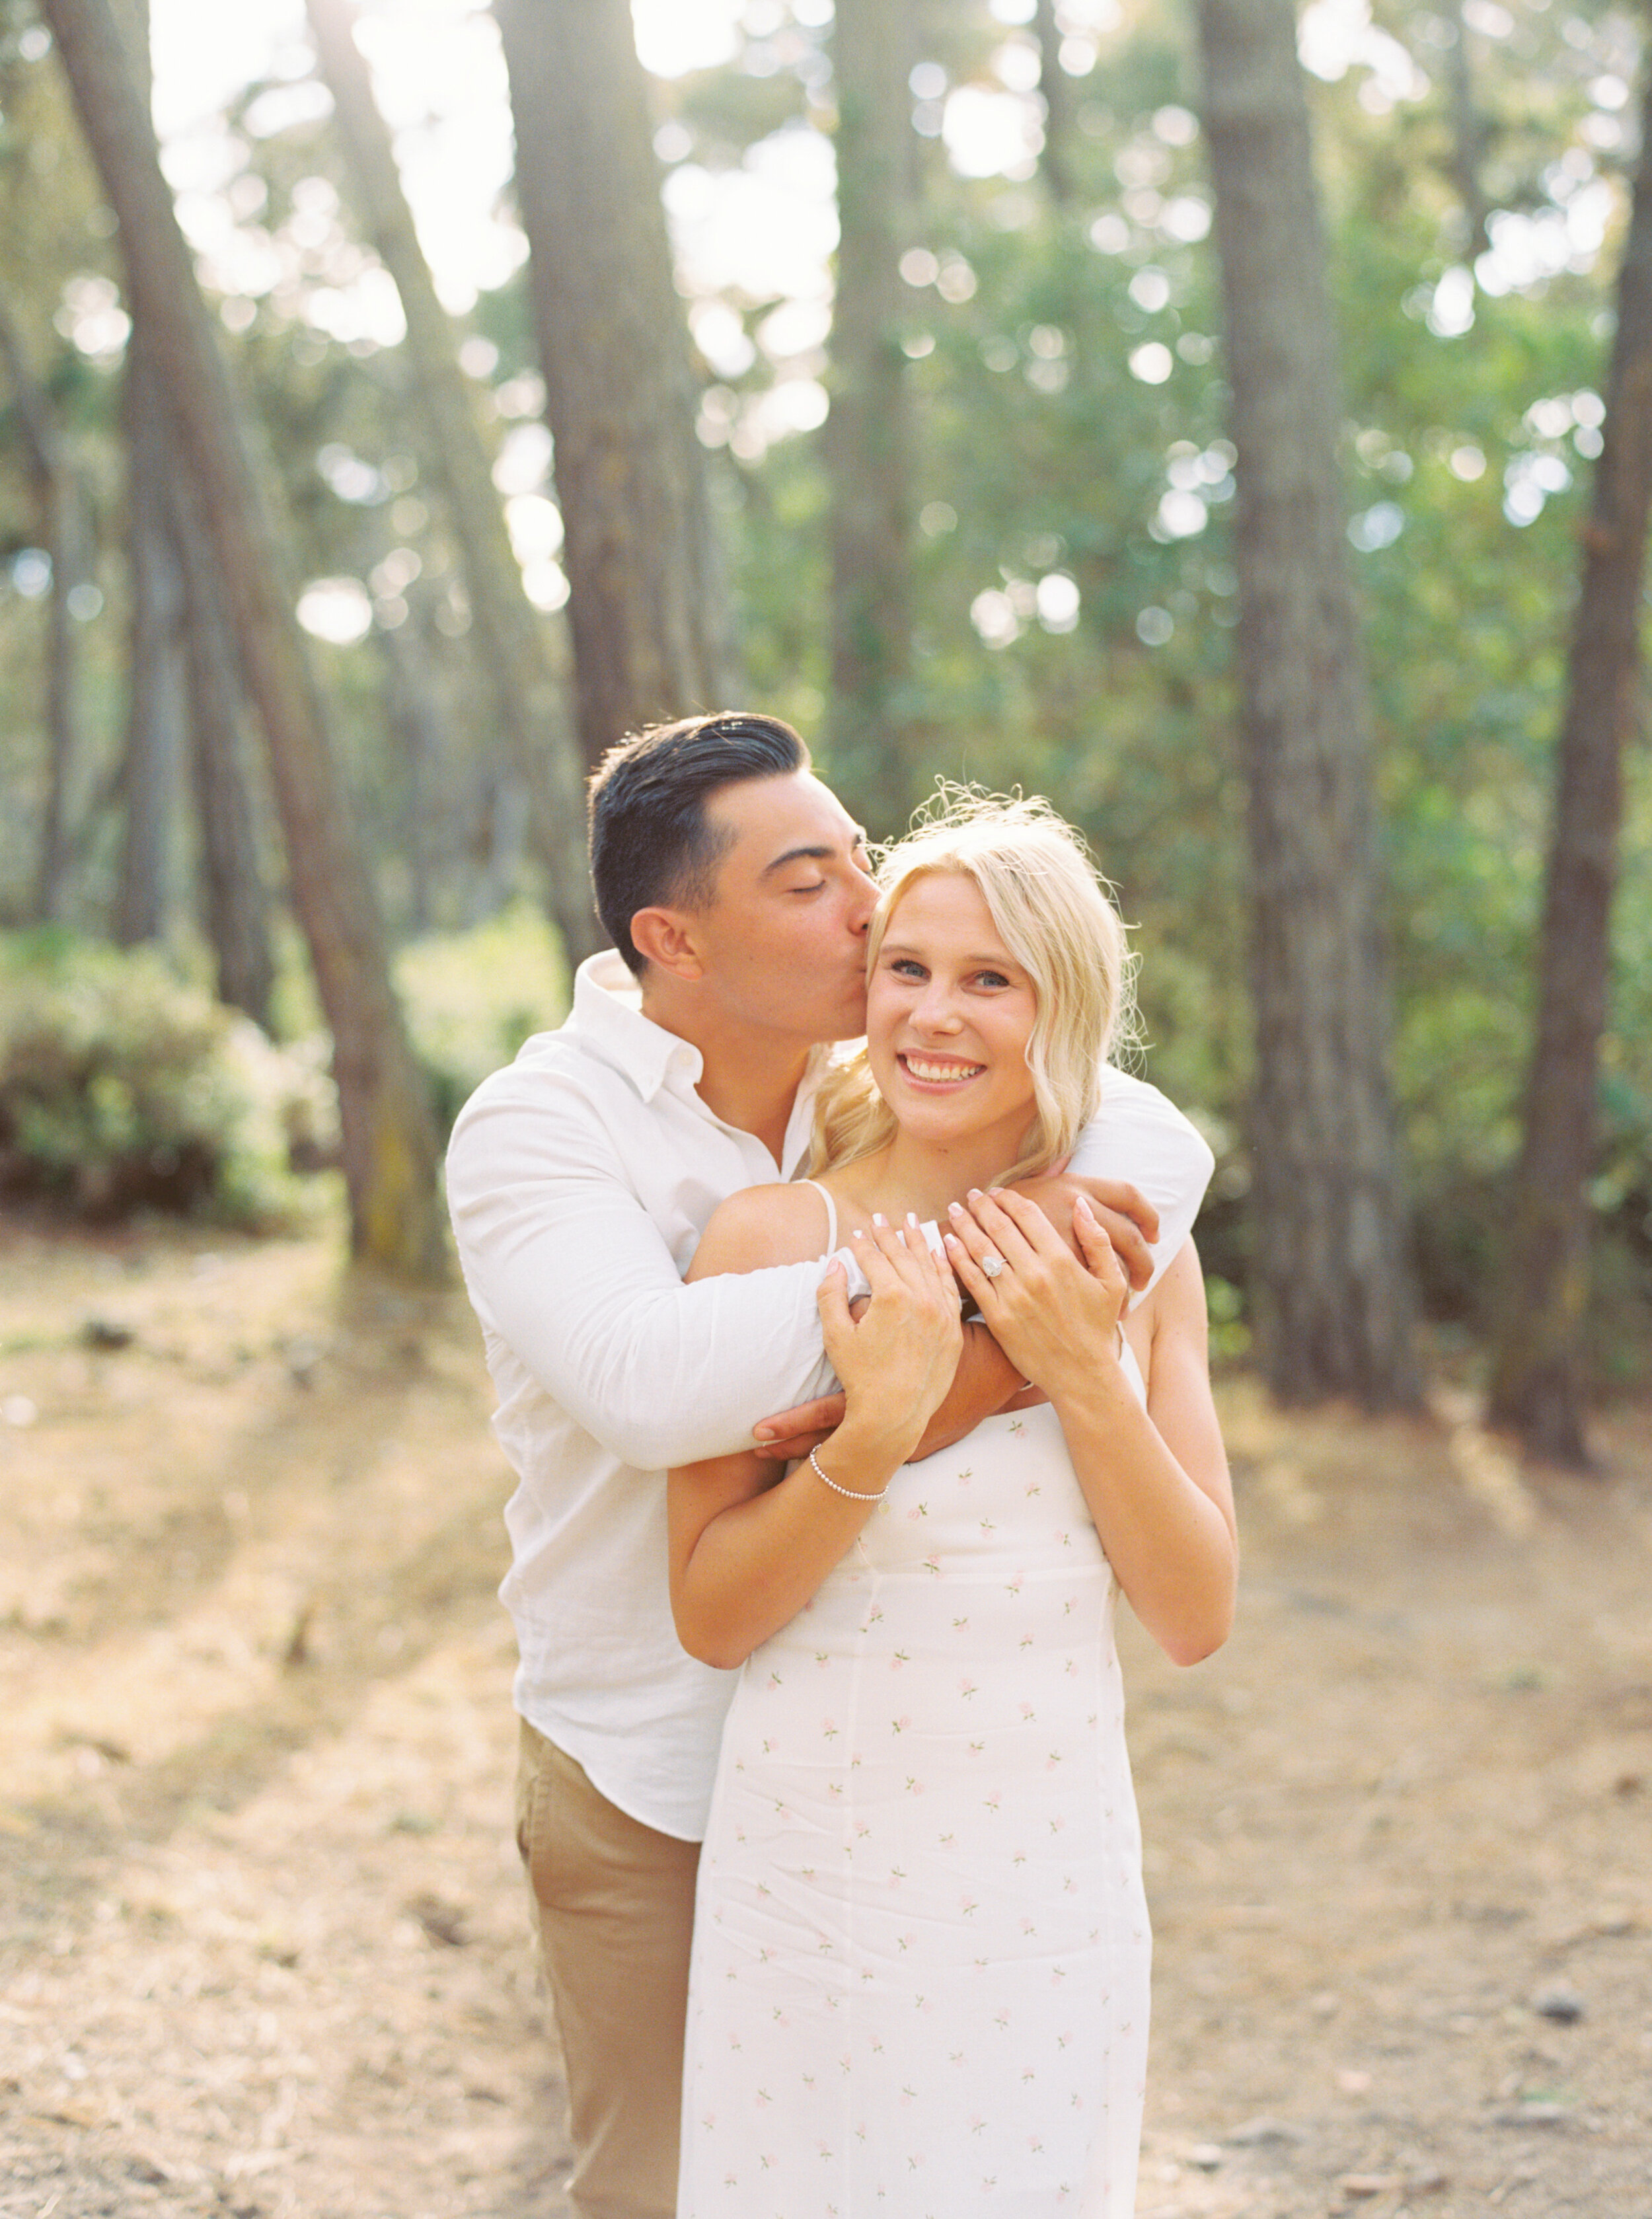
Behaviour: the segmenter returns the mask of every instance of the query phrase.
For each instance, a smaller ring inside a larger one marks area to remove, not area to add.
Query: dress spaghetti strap
[[[810,1186],[820,1195],[825,1205],[827,1213],[827,1239],[823,1254],[831,1255],[838,1246],[836,1207],[834,1198],[828,1189],[817,1180],[805,1179],[798,1183]]]

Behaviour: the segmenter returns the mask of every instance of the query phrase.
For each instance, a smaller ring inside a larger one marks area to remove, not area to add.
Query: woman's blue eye
[[[992,988],[1007,988],[1010,983],[1005,975],[994,972],[984,972],[977,974],[978,983]]]

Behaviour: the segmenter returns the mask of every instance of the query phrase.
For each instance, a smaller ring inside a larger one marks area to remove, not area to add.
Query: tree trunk
[[[1537,1025],[1500,1302],[1491,1409],[1493,1421],[1518,1430],[1528,1451],[1580,1468],[1586,1464],[1584,1333],[1588,1286],[1588,1184],[1594,1150],[1599,1043],[1605,1021],[1610,971],[1610,929],[1623,802],[1622,755],[1637,714],[1643,580],[1652,495],[1652,76],[1648,78],[1629,233],[1619,275],[1603,438],[1583,544],[1581,587],[1570,652],[1539,948]]]
[[[28,470],[35,493],[39,531],[52,569],[47,612],[47,770],[31,914],[38,924],[59,921],[66,910],[71,845],[71,783],[82,756],[78,642],[69,597],[85,573],[87,529],[80,486],[57,428],[48,396],[36,379],[8,301],[0,296],[0,355],[12,388]]]
[[[43,0],[41,12],[53,34],[121,237],[135,320],[145,326],[203,507],[248,686],[264,726],[285,839],[295,905],[310,948],[322,1005],[332,1031],[354,1253],[372,1261],[424,1274],[438,1269],[444,1250],[435,1182],[437,1143],[427,1087],[413,1054],[389,980],[386,948],[363,848],[351,822],[319,695],[296,623],[283,550],[266,511],[239,411],[163,176],[150,119],[106,0]]]
[[[1059,208],[1071,204],[1074,191],[1071,157],[1075,119],[1072,81],[1059,65],[1061,37],[1056,17],[1056,0],[1035,0],[1034,28],[1040,49],[1040,90],[1045,106],[1044,140],[1040,169],[1052,199]]]
[[[253,796],[241,729],[241,676],[233,639],[226,625],[206,531],[185,483],[174,478],[171,520],[183,584],[190,768],[200,836],[202,923],[214,952],[218,996],[227,1005],[240,1009],[268,1032],[275,968],[270,939],[270,900],[263,875]]]
[[[580,739],[588,764],[624,734],[653,721],[722,706],[727,699],[729,617],[709,502],[705,455],[694,432],[695,403],[683,306],[675,289],[644,86],[627,0],[496,0],[517,133],[517,198],[531,249],[531,286],[565,537]]]
[[[134,322],[126,362],[122,414],[127,456],[130,631],[128,711],[121,780],[123,831],[111,936],[123,948],[159,939],[165,930],[172,898],[184,698],[183,662],[183,586],[170,511],[173,450],[171,421],[141,327]]]
[[[1455,35],[1444,56],[1451,140],[1450,173],[1461,202],[1468,234],[1463,259],[1471,264],[1488,247],[1488,218],[1492,208],[1483,183],[1482,169],[1487,139],[1487,126],[1475,104],[1463,0],[1454,0],[1446,19]]]
[[[1236,470],[1242,739],[1248,777],[1258,1073],[1251,1107],[1258,1325],[1262,1365],[1276,1395],[1300,1403],[1348,1393],[1371,1408],[1410,1403],[1419,1391],[1411,1337],[1413,1308],[1386,1065],[1389,1008],[1380,933],[1368,697],[1347,563],[1345,515],[1336,462],[1339,388],[1313,178],[1309,128],[1290,0],[1199,0],[1204,93],[1224,296]]]
[[[830,411],[824,431],[831,555],[831,766],[862,808],[894,821],[916,802],[922,780],[908,759],[910,737],[903,693],[911,674],[910,508],[911,431],[905,359],[899,342],[907,306],[898,267],[910,222],[910,23],[907,0],[837,0],[831,47],[837,103],[835,143],[840,235],[830,352]]]
[[[323,72],[331,90],[360,209],[381,258],[396,283],[406,318],[414,403],[423,420],[426,465],[444,492],[463,562],[475,641],[500,726],[530,791],[535,843],[547,878],[549,909],[563,938],[570,967],[606,943],[592,908],[586,851],[583,780],[577,743],[566,721],[562,683],[547,646],[543,621],[526,599],[479,424],[458,361],[454,326],[438,297],[404,194],[388,133],[375,103],[368,65],[355,40],[356,0],[306,0]]]

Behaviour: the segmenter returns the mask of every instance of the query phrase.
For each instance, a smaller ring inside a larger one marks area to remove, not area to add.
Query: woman
[[[1075,1211],[1075,1257],[1036,1210],[993,1184],[1059,1160],[1095,1107],[1127,977],[1121,928],[1071,831],[1040,804],[966,802],[890,852],[869,943],[866,1047],[822,1093],[814,1181],[748,1191],[717,1210],[695,1259],[693,1277],[821,1255],[847,1232],[872,1289],[857,1321],[836,1269],[822,1284],[826,1346],[848,1395],[842,1424],[776,1485],[753,1457],[723,1458],[670,1475],[672,1594],[680,1638],[707,1663],[745,1668],[728,1723],[699,1879],[678,2219],[1124,2218],[1133,2209],[1146,2049],[1149,1942],[1111,1619],[1115,1585],[1171,1656],[1191,1663],[1220,1645],[1230,1625],[1237,1559],[1231,1493],[1206,1377],[1202,1286],[1190,1243],[1128,1318],[1124,1275],[1085,1204]],[[953,1450],[906,1465],[957,1360],[960,1284],[1029,1383],[1023,1407],[988,1420]],[[946,1224],[944,1260],[919,1237],[922,1221]]]

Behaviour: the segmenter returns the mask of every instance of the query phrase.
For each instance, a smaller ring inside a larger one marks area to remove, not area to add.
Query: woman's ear
[[[686,982],[698,982],[705,974],[692,918],[684,911],[656,906],[635,911],[629,923],[633,944],[651,967]]]

